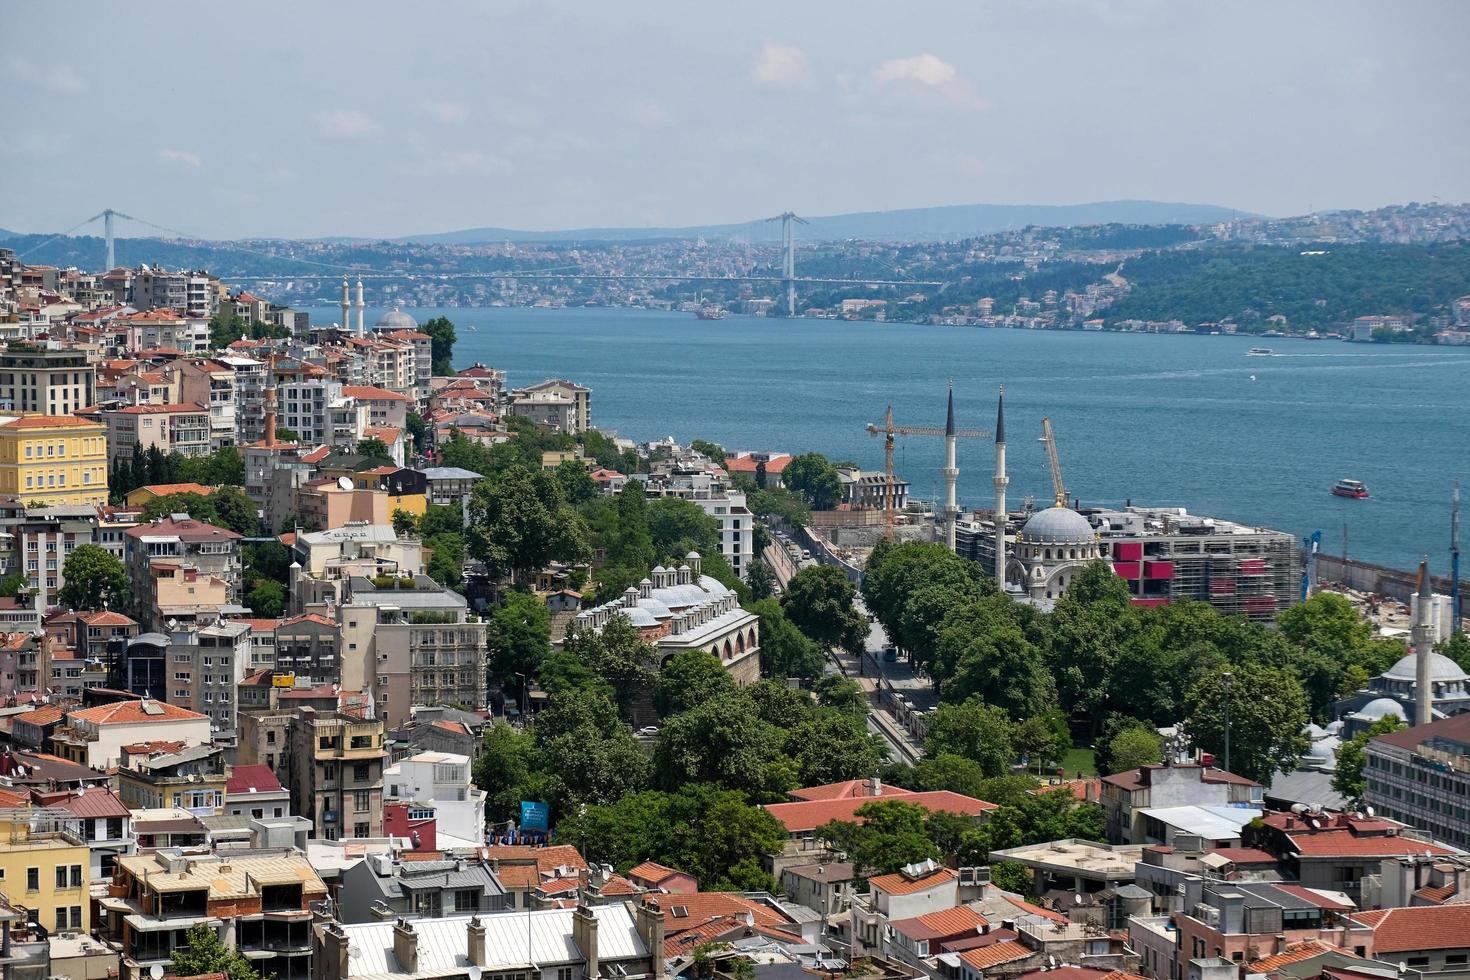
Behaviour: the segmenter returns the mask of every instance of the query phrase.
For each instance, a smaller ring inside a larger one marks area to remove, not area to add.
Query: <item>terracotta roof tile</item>
[[[1002,964],[1023,960],[1036,954],[1033,950],[1018,941],[1008,941],[977,949],[969,950],[960,954],[960,959],[973,969],[983,971]]]
[[[1360,913],[1352,917],[1372,926],[1374,930],[1373,951],[1380,959],[1383,954],[1444,949],[1456,949],[1470,947],[1470,903],[1437,906],[1424,906],[1392,909],[1374,913]]]
[[[836,820],[861,823],[861,818],[856,816],[856,811],[864,805],[875,802],[882,802],[884,798],[859,797],[855,798],[801,801],[764,805],[765,809],[793,833],[813,830],[827,822]],[[897,801],[918,805],[928,810],[977,816],[995,808],[994,804],[949,791],[910,793]]]
[[[150,700],[144,701],[133,701],[129,700],[70,712],[68,717],[100,725],[113,724],[163,723],[171,721],[206,720],[208,716],[163,702]],[[146,704],[149,710],[144,710]]]
[[[1324,953],[1336,951],[1356,957],[1350,950],[1340,948],[1317,939],[1310,939],[1288,945],[1280,952],[1252,962],[1248,966],[1249,972],[1258,973],[1274,972],[1282,967],[1307,960]]]
[[[245,795],[251,793],[282,793],[284,789],[275,774],[268,766],[259,764],[232,766],[227,782],[227,794],[232,795]]]
[[[988,923],[984,916],[967,906],[962,905],[911,918],[890,922],[892,929],[916,941],[943,939],[976,933]]]
[[[871,878],[869,882],[870,888],[880,889],[890,895],[907,895],[955,880],[958,875],[950,868],[940,868],[920,878],[912,879],[900,873],[889,874]]]

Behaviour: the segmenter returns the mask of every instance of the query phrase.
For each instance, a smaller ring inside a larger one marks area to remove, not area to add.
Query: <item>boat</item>
[[[1272,348],[1252,347],[1247,352],[1247,356],[1273,356],[1274,352]]]
[[[1370,496],[1368,489],[1365,484],[1360,481],[1351,479],[1341,479],[1332,487],[1331,494],[1338,496],[1359,499],[1364,499]]]
[[[718,307],[710,306],[704,306],[696,310],[696,315],[699,320],[718,320],[723,319],[726,315],[726,311]]]

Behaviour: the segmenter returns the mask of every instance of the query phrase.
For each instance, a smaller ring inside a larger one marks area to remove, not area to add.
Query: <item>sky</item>
[[[107,207],[198,237],[394,236],[485,226],[536,229],[742,222],[789,209],[811,215],[966,203],[1059,204],[1130,198],[1215,204],[1271,215],[1470,198],[1470,2],[1103,0],[905,3],[846,0],[700,2],[298,2],[84,4],[58,25],[52,3],[8,0],[0,17],[0,80],[7,98],[0,143],[0,228],[58,232]],[[119,235],[150,233],[123,223]]]

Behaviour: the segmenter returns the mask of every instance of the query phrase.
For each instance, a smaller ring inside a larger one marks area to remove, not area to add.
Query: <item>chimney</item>
[[[880,776],[872,776],[868,782],[869,796],[874,797],[879,797],[882,793],[882,785]]]
[[[697,551],[691,551],[687,556],[687,563],[691,571],[693,579],[697,581],[701,575],[702,561],[701,557]]]
[[[349,940],[340,923],[330,921],[324,928],[322,934],[322,947],[316,959],[318,980],[347,980],[350,972],[349,951]]]
[[[584,961],[582,976],[588,980],[595,980],[600,976],[598,962],[598,921],[591,907],[580,903],[574,912],[572,926],[574,944],[581,953]],[[657,959],[662,959],[661,948],[650,952]]]
[[[650,980],[663,980],[664,976],[665,959],[662,954],[665,932],[664,920],[658,907],[639,903],[635,909],[635,927],[650,955],[653,971],[650,975]]]
[[[486,928],[478,916],[472,916],[467,926],[468,940],[468,959],[471,965],[483,967],[487,965],[486,950]]]
[[[419,969],[418,938],[413,926],[405,919],[401,918],[395,922],[393,929],[393,950],[401,972],[408,974],[417,973]]]

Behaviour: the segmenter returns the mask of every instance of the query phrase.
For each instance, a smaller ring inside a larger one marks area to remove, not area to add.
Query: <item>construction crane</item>
[[[1048,417],[1043,417],[1042,422],[1043,433],[1041,440],[1045,444],[1055,496],[1055,507],[1067,507],[1069,496],[1064,484],[1054,432]]]
[[[958,429],[954,427],[952,384],[947,421],[945,427],[929,426],[899,426],[895,424],[891,405],[887,406],[882,427],[869,422],[865,428],[871,436],[884,436],[885,472],[884,531],[886,539],[893,540],[896,520],[896,481],[894,467],[894,449],[896,436],[939,436],[947,439],[947,465],[942,472],[946,480],[947,494],[946,521],[949,547],[954,548],[954,529],[957,510],[955,503],[955,483],[958,473],[955,463],[954,440],[958,438],[990,438],[990,432],[974,429]]]

